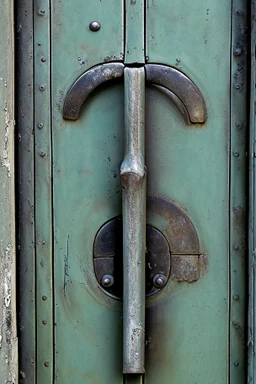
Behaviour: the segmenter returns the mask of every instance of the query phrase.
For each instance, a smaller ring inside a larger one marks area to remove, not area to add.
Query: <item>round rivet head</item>
[[[42,300],[45,301],[47,300],[47,298],[44,294],[44,296],[42,296]]]
[[[239,152],[235,151],[233,153],[234,157],[239,157],[240,156]]]
[[[239,365],[239,362],[235,362],[234,365],[236,367],[240,366]]]
[[[49,362],[47,361],[45,361],[44,364],[45,367],[48,367],[49,366]]]
[[[47,321],[46,320],[42,320],[43,325],[46,325],[47,323]]]
[[[38,128],[41,129],[45,126],[44,125],[42,122],[38,124]]]
[[[44,85],[40,85],[39,88],[40,91],[44,91],[46,88],[46,86]]]
[[[107,274],[103,276],[101,282],[102,286],[106,288],[111,288],[109,287],[113,286],[114,282],[114,280],[113,276]]]
[[[236,48],[234,51],[234,55],[236,56],[240,56],[242,52],[240,48]]]
[[[161,274],[158,274],[154,276],[153,280],[153,284],[155,287],[160,289],[164,287],[167,281],[166,277],[165,276]]]
[[[89,25],[90,30],[94,32],[99,31],[100,27],[101,29],[101,24],[97,21],[92,21]]]

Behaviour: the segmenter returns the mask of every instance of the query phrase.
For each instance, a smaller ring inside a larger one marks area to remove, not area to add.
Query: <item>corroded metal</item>
[[[206,109],[204,100],[202,95],[200,91],[194,83],[185,75],[181,72],[176,69],[169,67],[165,65],[153,64],[145,64],[146,77],[146,81],[150,83],[156,85],[162,86],[168,89],[176,95],[181,101],[184,105],[189,115],[191,123],[204,123],[206,119]]]
[[[123,248],[123,231],[121,216],[114,218],[103,225],[96,234],[93,250],[94,260],[94,271],[98,282],[104,289],[106,293],[108,293],[117,298],[123,298]],[[158,275],[164,275],[166,282],[170,276],[171,258],[169,244],[166,238],[157,228],[147,225],[146,230],[146,297],[159,293],[164,286],[155,287],[152,280]],[[114,282],[111,286],[103,284],[103,280],[106,275],[113,276]]]
[[[124,270],[123,277],[123,372],[137,374],[144,373],[144,353],[145,331],[145,258],[146,236],[146,172],[144,160],[145,150],[145,134],[144,130],[145,120],[145,77],[144,68],[125,68],[124,72],[125,82],[125,157],[121,165],[120,173],[123,191],[123,266]]]
[[[110,63],[106,64],[99,65],[87,71],[80,76],[71,87],[68,92],[66,96],[63,111],[63,115],[64,119],[73,120],[77,120],[80,114],[81,107],[86,99],[90,94],[93,90],[103,83],[123,77],[124,69],[124,65],[121,63]]]

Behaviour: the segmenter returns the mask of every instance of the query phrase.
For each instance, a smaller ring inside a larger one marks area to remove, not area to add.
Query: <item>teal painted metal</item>
[[[213,378],[216,383],[228,382],[230,376],[234,382],[242,381],[245,374],[241,360],[243,351],[240,341],[240,329],[233,322],[243,323],[243,285],[234,274],[242,274],[243,266],[236,256],[244,251],[234,249],[236,234],[235,218],[243,209],[243,186],[244,147],[242,131],[233,129],[237,118],[242,119],[245,92],[233,88],[233,76],[236,72],[236,62],[226,48],[237,39],[236,20],[230,2],[175,1],[170,4],[163,0],[147,2],[146,15],[147,26],[146,39],[149,62],[176,67],[197,84],[206,101],[208,116],[205,126],[192,126],[187,128],[180,114],[164,93],[153,87],[147,88],[146,103],[146,154],[148,169],[148,190],[151,195],[158,195],[171,199],[184,208],[195,226],[200,239],[200,250],[210,260],[207,268],[200,266],[200,279],[193,284],[170,279],[160,294],[147,300],[146,355],[146,376],[122,377],[122,303],[103,293],[94,275],[92,256],[94,236],[105,222],[122,213],[119,168],[124,156],[124,86],[116,83],[96,90],[86,101],[79,119],[74,122],[62,120],[63,99],[72,83],[86,70],[103,62],[123,60],[125,43],[123,25],[125,17],[123,5],[113,0],[89,3],[84,11],[84,1],[78,0],[74,2],[51,2],[51,16],[49,20],[48,2],[43,15],[35,2],[35,146],[36,190],[37,348],[38,384],[77,382],[143,383],[168,382],[180,384],[189,382],[206,383]],[[167,238],[171,229],[161,215],[167,214],[163,210],[157,214],[148,212],[148,223],[160,229]],[[92,32],[88,26],[93,19],[102,23],[99,32]],[[54,296],[54,329],[52,329],[52,287]],[[241,300],[230,300],[237,291]],[[54,244],[54,257],[52,261],[51,240]],[[230,351],[231,355],[230,371],[227,358]],[[37,88],[42,84],[46,85],[45,91]],[[46,315],[50,323],[43,324]],[[230,204],[236,210],[229,212]],[[51,133],[53,137],[51,159]],[[239,152],[240,156],[233,156],[233,152]],[[52,72],[50,92],[50,68]],[[37,127],[42,121],[43,129]],[[240,366],[231,365],[238,361]]]
[[[246,355],[246,337],[245,333],[246,321],[246,309],[245,305],[246,299],[246,279],[245,281],[246,265],[246,199],[247,187],[246,189],[247,175],[246,173],[247,161],[246,155],[248,150],[247,143],[248,110],[247,105],[247,76],[248,60],[247,56],[248,44],[247,3],[241,0],[234,0],[232,6],[232,31],[231,54],[231,120],[230,139],[231,143],[230,150],[230,246],[230,382],[233,384],[244,382],[245,378],[246,366],[245,353]]]
[[[35,69],[34,106],[35,110],[34,121],[35,147],[35,166],[36,170],[35,175],[35,220],[36,228],[35,232],[36,248],[36,318],[37,342],[37,368],[36,372],[37,384],[52,383],[53,377],[53,295],[52,244],[52,186],[51,182],[52,176],[51,135],[51,93],[50,56],[50,5],[48,0],[34,2],[34,57]]]
[[[144,367],[145,353],[145,291],[146,281],[145,277],[146,265],[145,255],[146,247],[146,178],[145,155],[145,71],[143,67],[141,68],[125,68],[124,72],[125,104],[125,152],[124,159],[121,165],[120,173],[122,189],[123,241],[123,351],[123,373],[143,374],[145,371]]]
[[[144,26],[145,18],[145,0],[125,0],[125,55],[124,59],[125,63],[129,64],[138,63],[145,63],[145,49],[144,45],[145,41],[145,24]]]

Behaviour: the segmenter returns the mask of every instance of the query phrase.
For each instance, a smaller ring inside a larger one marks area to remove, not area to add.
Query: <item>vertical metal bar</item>
[[[144,42],[145,38],[144,33],[144,20],[145,0],[125,0],[125,55],[124,62],[128,64],[135,63],[145,63],[145,55]]]
[[[256,2],[253,0],[251,3],[251,18],[250,23],[251,21],[250,60],[250,114],[249,137],[249,220],[248,237],[249,241],[248,246],[248,276],[249,280],[248,295],[249,293],[248,302],[248,340],[247,344],[248,348],[248,356],[247,383],[255,384],[255,329],[256,309],[255,294],[256,290],[255,277],[255,220],[256,214],[255,210],[256,206],[255,191],[255,160],[256,146],[255,133],[256,125],[255,116],[256,110],[255,105],[256,91],[255,93],[256,80],[255,57],[256,29],[256,21],[255,17],[256,9]]]
[[[121,179],[123,191],[123,272],[124,289],[123,312],[124,319],[123,322],[123,373],[144,373],[145,306],[145,248],[146,226],[145,208],[146,192],[146,176],[144,160],[145,146],[145,134],[144,130],[145,118],[145,79],[144,68],[125,68],[124,72],[125,86],[125,157],[121,167]]]
[[[230,341],[229,345],[230,349],[230,382],[233,384],[238,384],[244,381],[245,373],[245,344],[241,342],[241,338],[244,337],[246,323],[245,318],[246,309],[245,304],[246,300],[245,293],[245,289],[246,283],[245,279],[246,239],[245,235],[246,231],[246,180],[247,176],[245,171],[247,162],[246,154],[247,150],[246,130],[247,122],[247,25],[247,4],[242,0],[234,0],[232,6],[232,23],[231,46],[231,96],[230,143],[230,249]]]
[[[46,382],[50,384],[53,380],[53,303],[52,246],[52,185],[51,181],[52,177],[51,132],[51,107],[50,56],[50,0],[35,0],[34,5],[34,73],[35,78],[34,99],[35,171],[35,215],[36,231],[35,235],[36,245],[36,317],[37,321],[36,325],[37,339],[37,364],[36,366],[37,384],[41,384]]]

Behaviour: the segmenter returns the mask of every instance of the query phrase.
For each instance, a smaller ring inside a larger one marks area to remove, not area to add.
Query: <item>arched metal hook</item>
[[[204,99],[198,87],[185,75],[177,69],[165,65],[153,64],[147,64],[144,66],[145,70],[145,81],[151,84],[161,86],[173,93],[180,101],[186,110],[191,123],[204,123],[206,119],[206,111]],[[109,63],[105,64],[99,65],[87,71],[83,74],[73,83],[66,96],[63,111],[63,118],[70,120],[77,120],[80,114],[81,108],[86,99],[97,87],[106,82],[117,79],[123,78],[125,65],[121,63]]]

